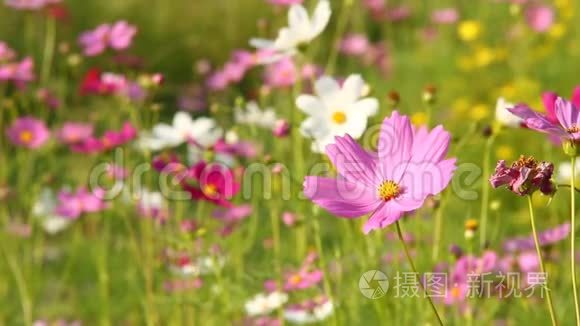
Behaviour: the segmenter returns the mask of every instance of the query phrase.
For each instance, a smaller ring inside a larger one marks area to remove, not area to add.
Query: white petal
[[[377,99],[375,98],[366,98],[356,102],[352,107],[352,111],[356,113],[357,114],[361,114],[367,116],[365,117],[374,116],[378,111],[379,103]]]
[[[259,38],[252,38],[249,43],[252,46],[259,49],[268,49],[273,47],[274,42],[271,40]]]
[[[189,114],[185,112],[180,111],[175,114],[173,121],[173,127],[180,131],[186,131],[192,128],[193,121]]]
[[[307,25],[309,24],[309,16],[306,10],[303,6],[298,4],[293,4],[290,8],[288,12],[288,19],[289,27],[294,29],[295,28],[300,28],[300,26]]]
[[[309,115],[320,115],[326,113],[326,107],[322,101],[318,98],[314,96],[304,94],[299,96],[296,100],[296,105],[300,110]]]
[[[336,80],[328,76],[321,76],[315,83],[315,90],[317,95],[324,99],[329,98],[335,97],[340,90],[340,87]]]
[[[350,75],[345,81],[342,86],[343,100],[349,103],[355,102],[359,98],[361,97],[363,86],[364,88],[364,81],[360,75]]]
[[[177,146],[185,141],[185,135],[171,126],[164,124],[159,124],[153,127],[153,137],[161,140],[165,142],[171,146]]]
[[[311,39],[318,35],[324,30],[328,23],[331,15],[331,10],[329,1],[325,0],[320,0],[314,12],[311,23]]]

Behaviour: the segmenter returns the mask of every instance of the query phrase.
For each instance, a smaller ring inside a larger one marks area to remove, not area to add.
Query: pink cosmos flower
[[[349,34],[343,38],[340,44],[340,52],[346,55],[355,56],[359,56],[365,54],[369,47],[369,41],[366,35],[360,34]]]
[[[226,167],[220,164],[209,164],[203,161],[201,161],[189,169],[187,178],[183,181],[182,186],[184,190],[189,192],[194,200],[205,200],[224,207],[233,207],[229,200],[239,191],[240,185],[235,179],[233,171]]]
[[[458,11],[454,8],[446,8],[442,9],[434,10],[431,14],[431,21],[435,24],[452,24],[456,22],[458,20],[459,16]]]
[[[561,241],[565,239],[569,236],[570,232],[570,223],[565,223],[558,226],[543,231],[538,234],[538,240],[541,246],[546,246],[554,244]],[[532,235],[526,237],[517,237],[506,240],[503,244],[503,249],[508,252],[513,252],[535,250],[535,245],[534,240]]]
[[[580,140],[580,106],[580,99],[577,95],[580,89],[576,87],[572,103],[558,96],[553,102],[554,93],[544,93],[543,99],[549,115],[543,115],[536,112],[523,103],[508,110],[517,116],[523,119],[526,126],[530,128],[547,134],[553,137],[574,142]]]
[[[35,79],[34,68],[34,62],[30,57],[26,57],[19,62],[13,62],[0,65],[0,81],[8,82],[12,82],[19,87],[23,87],[27,83],[32,81]]]
[[[102,53],[109,48],[116,50],[122,50],[127,49],[131,45],[133,38],[137,32],[137,28],[134,26],[129,24],[125,21],[118,21],[112,25],[108,24],[101,24],[93,30],[87,31],[81,34],[79,38],[79,42],[86,56],[95,56]]]
[[[543,162],[539,163],[532,157],[525,158],[523,155],[508,168],[504,160],[498,161],[495,172],[489,179],[492,187],[496,188],[505,185],[513,192],[521,196],[532,194],[532,193],[539,189],[544,195],[552,195],[556,190],[555,186],[551,180],[554,168],[553,163]]]
[[[57,138],[61,143],[69,145],[85,141],[87,139],[92,136],[93,132],[93,125],[89,124],[73,122],[67,122],[58,130],[56,134]]]
[[[267,66],[265,70],[264,78],[266,85],[267,85],[273,88],[283,88],[292,86],[296,82],[298,73],[295,65],[291,58],[286,57],[274,63]]]
[[[283,138],[289,135],[291,129],[290,124],[287,120],[283,119],[278,119],[280,120],[277,120],[272,130],[272,134],[276,137],[281,138]]]
[[[548,31],[554,23],[554,10],[552,7],[545,5],[532,5],[525,9],[525,16],[527,24],[535,31],[542,33]]]
[[[76,219],[84,213],[92,213],[101,211],[105,209],[106,205],[102,199],[105,194],[103,189],[96,189],[90,193],[86,188],[81,188],[75,192],[67,191],[68,190],[62,191],[58,194],[58,204],[55,210],[56,214],[65,218]]]
[[[282,216],[282,220],[285,225],[289,227],[293,226],[296,223],[297,219],[296,215],[294,213],[286,211],[287,212],[283,212]]]
[[[84,141],[73,144],[70,147],[73,152],[86,153],[95,153],[107,151],[119,146],[121,146],[135,139],[137,132],[134,126],[129,122],[125,122],[121,129],[117,131],[110,130],[105,132],[100,138],[90,137],[86,138]]]
[[[43,8],[48,5],[59,3],[62,0],[5,0],[5,4],[10,7],[14,9],[21,10],[38,10]]]
[[[41,147],[50,137],[50,132],[43,121],[42,121],[30,116],[24,116],[26,117],[21,117],[15,120],[11,126],[6,130],[6,134],[10,141],[15,145],[31,149],[35,149]]]
[[[4,62],[9,61],[15,58],[17,56],[16,55],[15,51],[11,48],[4,42],[0,42],[0,62]]]
[[[408,118],[394,111],[390,117],[385,119],[381,128],[378,144],[378,153],[368,152],[361,147],[348,135],[335,138],[335,144],[331,144],[326,147],[327,156],[335,166],[339,175],[337,179],[307,175],[304,182],[304,193],[312,201],[337,216],[351,218],[372,214],[365,224],[363,231],[367,233],[374,229],[383,228],[399,220],[404,213],[413,211],[421,207],[428,196],[440,193],[449,183],[456,167],[456,159],[445,159],[450,141],[450,135],[441,125],[429,131],[424,127],[417,128],[412,126]]]

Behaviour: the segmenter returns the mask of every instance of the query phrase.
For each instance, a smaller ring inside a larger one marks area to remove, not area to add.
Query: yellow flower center
[[[332,116],[332,120],[337,124],[343,124],[345,123],[347,119],[346,114],[342,111],[335,111]]]
[[[401,188],[398,184],[391,180],[389,180],[382,182],[379,186],[377,192],[379,198],[385,202],[397,197],[401,192]]]
[[[571,127],[566,129],[567,132],[573,134],[571,133],[575,133],[580,132],[580,125],[573,124]]]
[[[31,141],[32,141],[33,136],[31,132],[27,130],[23,131],[19,134],[20,141],[23,143],[28,143]]]
[[[456,299],[460,298],[461,294],[460,288],[458,286],[454,286],[451,290],[451,296]]]
[[[289,280],[290,283],[295,285],[300,283],[302,280],[301,276],[297,274],[292,276],[291,276]]]
[[[213,184],[207,184],[202,187],[202,191],[206,196],[211,197],[215,197],[217,194],[217,187]]]

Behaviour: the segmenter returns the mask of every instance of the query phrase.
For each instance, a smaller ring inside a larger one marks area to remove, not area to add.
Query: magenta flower
[[[264,78],[266,85],[267,85],[273,88],[281,88],[293,86],[299,76],[299,75],[295,65],[291,58],[287,57],[267,66],[265,70]]]
[[[540,33],[547,32],[553,24],[555,19],[554,14],[554,10],[552,7],[543,5],[530,5],[525,11],[525,16],[527,24],[535,31]]]
[[[106,205],[103,200],[105,193],[103,189],[96,189],[90,192],[85,188],[81,188],[74,193],[66,190],[60,192],[58,196],[58,204],[54,211],[58,215],[66,218],[75,219],[79,217],[84,213],[92,213],[101,211],[105,209]]]
[[[232,207],[230,200],[240,189],[240,185],[235,179],[233,171],[226,167],[220,164],[209,164],[203,161],[199,162],[188,170],[188,178],[182,182],[183,189],[191,194],[192,198],[196,200],[203,200],[208,201],[220,206],[227,207]]]
[[[543,162],[539,163],[532,157],[525,158],[523,155],[509,167],[506,166],[506,162],[503,160],[498,161],[495,172],[489,179],[492,187],[497,188],[506,184],[509,190],[521,196],[531,194],[539,189],[544,195],[552,195],[556,190],[555,186],[551,180],[554,168],[553,163]]]
[[[431,14],[431,21],[435,24],[452,24],[456,22],[459,18],[459,14],[457,10],[454,8],[446,8],[442,9],[434,10]]]
[[[86,56],[95,56],[102,53],[109,48],[116,50],[123,50],[129,48],[133,39],[137,32],[137,28],[134,26],[129,24],[125,21],[118,21],[112,25],[108,24],[101,24],[93,30],[87,31],[81,34],[79,38],[79,42]]]
[[[0,62],[4,62],[9,61],[15,58],[16,54],[14,50],[8,46],[9,45],[4,42],[0,42]]]
[[[342,137],[335,137],[335,144],[331,144],[326,147],[327,156],[334,164],[339,175],[337,179],[307,175],[304,182],[304,193],[312,201],[337,216],[351,218],[372,214],[362,230],[367,233],[374,229],[383,228],[398,221],[404,213],[413,211],[421,207],[428,196],[440,193],[449,183],[456,167],[456,159],[445,159],[449,147],[450,135],[442,126],[438,126],[429,132],[426,127],[414,128],[408,118],[394,111],[390,117],[384,120],[378,142],[378,153],[370,153],[361,148],[348,134]]]
[[[346,55],[355,56],[359,56],[364,54],[368,51],[370,43],[366,35],[362,34],[349,34],[343,38],[340,44],[339,48],[340,52]]]
[[[548,114],[544,115],[538,113],[534,111],[526,105],[522,104],[508,110],[517,116],[522,118],[527,127],[550,135],[564,140],[569,140],[573,142],[580,140],[580,118],[579,99],[577,95],[578,88],[574,91],[573,102],[568,101],[560,97],[556,97],[555,101],[552,100],[555,94],[551,93],[544,93],[543,98]]]
[[[98,138],[92,137],[87,137],[84,141],[72,144],[70,148],[73,152],[86,153],[97,153],[107,151],[132,141],[137,136],[137,132],[134,126],[129,122],[125,122],[121,129],[117,131],[111,130],[104,133],[102,137]]]
[[[561,241],[565,239],[569,236],[570,232],[570,223],[565,223],[560,225],[553,228],[549,229],[543,231],[538,234],[538,239],[540,246],[546,246],[554,244]],[[508,252],[516,252],[534,250],[535,246],[534,242],[533,235],[526,237],[517,237],[506,240],[503,244],[503,249]]]
[[[13,62],[0,65],[0,81],[7,82],[12,82],[19,87],[23,87],[27,83],[32,81],[35,79],[34,68],[34,62],[30,57],[26,57],[19,62]]]
[[[73,122],[67,122],[58,130],[56,134],[57,138],[61,143],[69,145],[85,141],[87,139],[92,136],[94,127],[90,124],[81,123]]]
[[[21,10],[36,10],[43,9],[45,6],[61,2],[61,0],[5,0],[5,4],[10,7],[14,9]]]
[[[35,149],[41,147],[50,137],[50,132],[43,121],[42,121],[30,116],[24,116],[26,117],[21,117],[15,120],[11,126],[6,130],[6,134],[10,141],[15,145],[31,149]]]

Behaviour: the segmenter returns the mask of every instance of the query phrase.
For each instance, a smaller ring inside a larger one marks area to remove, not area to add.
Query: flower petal
[[[352,110],[356,112],[356,114],[364,115],[365,117],[374,116],[378,111],[379,103],[377,99],[373,98],[366,98],[356,102],[352,107]]]
[[[364,86],[364,82],[361,76],[357,74],[353,74],[348,77],[344,82],[341,90],[342,94],[342,100],[346,103],[350,103],[355,102],[359,98],[360,98],[362,94],[362,90]]]
[[[323,31],[327,25],[329,21],[331,14],[331,9],[329,1],[325,0],[321,0],[317,5],[313,14],[311,22],[311,38],[315,37]]]
[[[563,127],[567,129],[573,127],[580,126],[580,110],[574,107],[572,103],[562,98],[557,98],[555,104],[555,113],[558,120]]]
[[[440,162],[447,154],[451,137],[450,133],[443,129],[444,128],[440,125],[429,132],[424,127],[415,132],[413,140],[412,159],[413,162],[419,163],[427,161],[432,162]]]
[[[390,203],[386,203],[375,212],[363,226],[363,231],[366,235],[372,230],[377,229],[381,229],[386,227],[396,222],[403,216],[403,212],[399,211]]]
[[[304,194],[317,205],[338,216],[350,218],[357,217],[370,213],[379,206],[380,202],[376,197],[373,189],[367,187],[361,183],[354,183],[346,180],[312,176],[306,176],[304,182]]]
[[[528,107],[528,106],[519,104],[509,110],[510,112],[523,119],[526,125],[530,128],[541,132],[553,134],[560,136],[567,136],[566,132],[561,128],[553,123],[546,117],[539,114]]]
[[[378,145],[378,154],[382,167],[383,177],[387,180],[391,180],[398,181],[405,170],[405,164],[407,164],[411,157],[413,145],[413,131],[408,117],[400,115],[397,111],[393,111],[391,117],[385,119],[381,127]]]
[[[325,113],[326,109],[324,103],[320,101],[317,97],[310,95],[304,94],[299,96],[296,100],[296,105],[300,110],[309,115],[321,115]]]
[[[317,95],[324,100],[329,99],[333,99],[337,95],[340,90],[339,84],[332,78],[328,76],[321,76],[315,83],[314,87]]]
[[[343,137],[335,137],[335,143],[326,146],[326,152],[331,162],[336,166],[338,173],[349,181],[354,183],[361,182],[372,188],[377,184],[375,172],[376,168],[376,159],[369,153],[362,148],[353,139],[350,135],[347,134]]]

